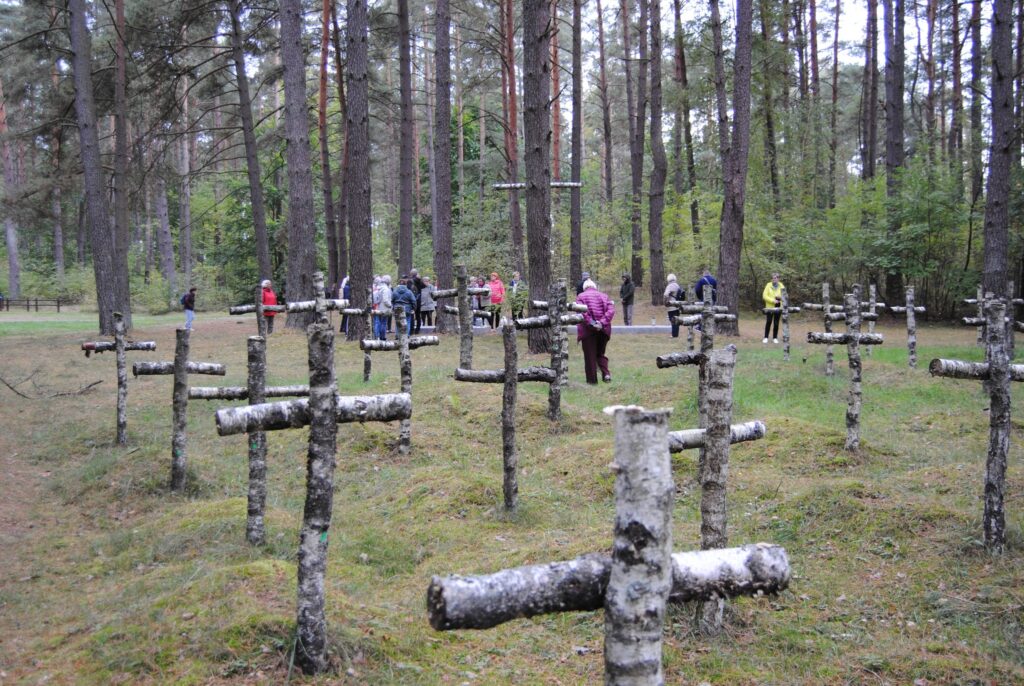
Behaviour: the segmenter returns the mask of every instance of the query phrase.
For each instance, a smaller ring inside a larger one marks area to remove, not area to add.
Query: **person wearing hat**
[[[278,305],[276,294],[272,289],[272,283],[268,278],[261,282],[262,293],[261,294],[262,305],[265,307],[269,305]],[[273,331],[274,317],[277,312],[264,310],[264,316],[266,323],[266,328],[268,336]]]
[[[682,296],[682,289],[678,282],[675,274],[671,273],[667,276],[667,285],[663,294],[664,301],[667,303],[670,299],[675,300],[679,300]],[[668,311],[668,318],[671,325],[671,334],[673,338],[678,338],[680,325],[677,318],[680,314],[680,310],[675,308]]]
[[[624,325],[628,326],[632,326],[633,305],[634,299],[635,287],[631,279],[631,275],[625,272],[622,276],[622,283],[619,290],[620,300],[623,307],[623,313]]]
[[[576,295],[579,296],[583,292],[585,283],[590,277],[590,273],[586,271],[582,272],[580,283],[579,281],[576,287]]]
[[[597,384],[597,370],[600,369],[603,381],[607,383],[611,381],[606,350],[610,338],[614,313],[614,304],[605,294],[596,288],[595,282],[588,278],[583,283],[583,292],[577,297],[577,302],[587,306],[587,312],[584,316],[584,321],[577,325],[578,342],[582,344],[584,356],[586,382],[592,385]]]

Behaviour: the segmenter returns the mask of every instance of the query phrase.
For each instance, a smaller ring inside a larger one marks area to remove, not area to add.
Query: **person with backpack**
[[[670,273],[667,277],[667,285],[663,294],[663,298],[666,303],[670,300],[680,300],[683,294],[681,286],[678,284],[676,275]],[[681,312],[678,308],[674,308],[668,311],[668,318],[671,325],[671,336],[678,339],[680,324],[679,326],[678,318]]]
[[[191,330],[195,315],[195,301],[197,288],[193,286],[189,289],[188,293],[184,294],[180,301],[184,309],[185,315],[185,330]]]
[[[395,321],[395,327],[404,326],[406,335],[411,335],[415,324],[416,297],[413,292],[409,287],[409,278],[400,278],[398,286],[393,290],[391,304],[393,308],[399,306],[403,308],[405,321]]]

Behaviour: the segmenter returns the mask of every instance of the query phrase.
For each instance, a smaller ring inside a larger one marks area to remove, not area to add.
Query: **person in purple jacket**
[[[605,353],[612,329],[612,321],[615,309],[611,300],[602,292],[598,290],[594,281],[588,278],[582,284],[583,290],[577,297],[576,302],[587,306],[588,310],[583,323],[577,325],[578,342],[581,342],[583,348],[586,379],[588,384],[597,384],[597,369],[600,368],[604,382],[611,382],[611,377]]]

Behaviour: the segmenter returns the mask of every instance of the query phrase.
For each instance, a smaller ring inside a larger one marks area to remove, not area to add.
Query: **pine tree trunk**
[[[750,103],[752,20],[752,0],[737,0],[736,51],[734,62],[733,125],[721,222],[718,276],[719,286],[719,304],[729,307],[729,312],[737,315],[737,322],[723,322],[720,331],[728,335],[738,335],[739,273],[744,227],[744,214],[750,134]]]
[[[183,492],[185,487],[187,460],[187,433],[188,375],[189,339],[190,330],[177,328],[175,355],[173,367],[172,414],[172,443],[170,487],[172,491]]]
[[[560,103],[561,89],[560,80],[561,82],[558,36],[560,31],[557,11],[558,7],[558,0],[550,0],[550,26],[549,30],[550,40],[551,90],[552,159],[551,160],[553,180],[562,180],[561,171],[561,108]],[[555,190],[555,199],[557,204],[558,194]]]
[[[656,306],[664,305],[662,285],[665,278],[663,244],[663,217],[665,202],[665,186],[667,174],[667,161],[662,132],[662,69],[661,0],[641,0],[650,3],[650,34],[651,128],[650,128],[652,168],[650,183],[649,200],[650,204],[648,221],[652,304]]]
[[[995,0],[993,18],[991,46],[992,54],[991,107],[992,138],[989,156],[989,171],[986,192],[986,203],[984,223],[984,265],[983,286],[986,292],[991,292],[998,298],[1009,296],[1006,292],[1009,232],[1010,173],[1014,140],[1013,91],[1014,80],[1012,54],[1012,0]]]
[[[113,311],[129,312],[130,308],[128,293],[121,293],[119,280],[116,273],[115,248],[110,224],[105,182],[100,154],[92,82],[91,41],[87,26],[85,0],[69,0],[68,5],[75,97],[75,109],[80,138],[80,154],[83,172],[83,185],[88,215],[88,228],[95,277],[100,334],[110,335],[114,332]]]
[[[723,187],[726,183],[726,177],[728,173],[730,142],[728,111],[729,104],[726,92],[726,82],[724,49],[724,43],[722,33],[722,23],[718,0],[709,0],[713,47],[713,79],[715,88],[717,113],[717,127],[720,161]]]
[[[114,116],[114,148],[113,183],[115,264],[123,266],[123,270],[118,270],[117,277],[123,290],[129,293],[128,254],[130,240],[129,227],[128,149],[126,77],[126,61],[124,0],[115,0],[114,6],[115,34],[113,38],[115,56],[113,112]],[[126,329],[132,329],[132,319],[130,310],[123,313]]]
[[[446,135],[436,135],[434,139],[434,151],[436,186],[435,200],[436,210],[432,231],[433,245],[433,265],[437,288],[444,289],[454,287],[452,228],[451,224],[452,210],[451,186],[450,137]],[[451,72],[450,63],[450,17],[448,0],[438,0],[435,4],[435,117],[433,125],[436,130],[446,132],[451,115],[450,106]],[[456,321],[438,308],[436,324],[438,333],[450,333],[456,329]],[[460,179],[460,194],[464,192]],[[484,151],[480,148],[481,158]]]
[[[177,281],[172,237],[170,227],[166,183],[162,176],[157,175],[155,181],[155,198],[157,221],[156,243],[159,256],[159,266],[162,277],[168,285],[173,302],[177,302]]]
[[[191,139],[193,135],[191,130],[190,111],[190,83],[187,76],[183,80],[182,108],[180,130],[181,135],[178,142],[179,199],[179,224],[178,243],[179,259],[184,277],[185,286],[191,285],[192,261],[191,177],[192,173]],[[116,246],[116,229],[115,231],[115,248]]]
[[[288,245],[285,296],[288,301],[308,300],[314,296],[312,275],[316,268],[316,251],[309,135],[305,81],[305,51],[302,34],[303,12],[301,0],[281,0],[281,59],[284,70],[286,159],[288,178]],[[286,322],[287,328],[304,329],[313,318],[307,313],[289,313]]]
[[[960,0],[952,0],[951,13],[952,17],[951,36],[952,62],[952,85],[951,120],[949,134],[950,165],[956,180],[956,198],[963,199],[963,186],[962,182],[963,172],[962,161],[963,139],[963,120],[962,49],[960,19]]]
[[[347,119],[349,166],[346,182],[348,197],[348,224],[351,235],[351,264],[352,307],[361,308],[368,306],[367,294],[372,282],[373,262],[371,221],[370,174],[368,63],[368,24],[366,0],[348,0],[347,22],[346,79],[348,86]],[[367,328],[367,319],[354,317],[348,332],[348,340],[358,340],[371,337],[372,330]]]
[[[829,131],[830,131],[828,169],[828,208],[834,208],[836,201],[836,169],[838,142],[837,118],[838,112],[839,80],[839,38],[841,7],[840,0],[836,0],[833,33],[833,53],[830,118]]]
[[[503,72],[506,85],[506,94],[505,99],[507,104],[505,134],[505,145],[508,164],[509,183],[517,183],[519,172],[518,141],[518,96],[515,66],[516,62],[514,42],[514,5],[512,0],[499,1],[503,11],[503,32],[504,44]],[[516,270],[522,272],[526,271],[526,262],[523,241],[524,242],[518,190],[511,189],[509,199],[509,205],[513,262]]]
[[[862,116],[861,135],[862,139],[861,160],[862,167],[861,178],[866,181],[874,178],[876,171],[878,119],[878,42],[877,19],[877,0],[868,0],[867,13],[864,82],[862,93]]]
[[[246,540],[252,545],[260,546],[265,543],[266,537],[264,517],[267,487],[266,482],[266,466],[267,440],[265,432],[256,431],[248,434],[248,461],[249,473],[247,507]],[[250,406],[265,403],[266,365],[266,339],[262,336],[254,336],[247,339],[248,372],[247,383],[247,395]]]
[[[886,82],[886,179],[887,197],[890,202],[887,224],[887,237],[893,241],[901,225],[898,204],[900,192],[899,175],[904,163],[903,106],[904,88],[904,0],[883,0],[885,33]],[[886,274],[886,301],[891,303],[900,301],[899,296],[902,289],[902,278],[898,269],[890,269]]]
[[[336,216],[339,284],[343,277],[350,275],[348,251],[348,242],[346,229],[348,192],[347,185],[349,162],[349,140],[347,128],[347,105],[345,95],[345,69],[342,63],[341,33],[337,19],[336,0],[331,0],[332,40],[334,51],[334,62],[339,105],[340,132],[344,140],[340,168],[338,201],[335,212]]]
[[[583,101],[582,83],[583,79],[582,58],[582,0],[573,0],[572,58],[572,73],[573,77],[572,96],[571,153],[571,181],[580,184],[582,175]],[[570,283],[578,283],[582,274],[582,225],[581,188],[575,186],[570,192]]]
[[[677,54],[676,69],[676,78],[681,88],[680,113],[682,117],[683,134],[686,151],[687,183],[687,190],[690,194],[690,213],[692,232],[699,248],[700,223],[699,212],[699,205],[696,193],[696,171],[690,112],[690,105],[689,88],[685,50],[680,8],[681,0],[674,0],[675,38],[675,45]]]
[[[604,202],[609,205],[614,199],[613,187],[612,140],[611,118],[608,91],[603,15],[601,0],[597,0],[597,16],[599,59],[599,73],[598,88],[602,112],[604,187]]]
[[[409,14],[408,0],[397,0],[399,55],[400,126],[399,135],[399,206],[398,269],[400,274],[408,274],[412,267],[413,159],[413,114]],[[448,132],[448,126],[444,126],[444,133]]]
[[[337,233],[334,214],[333,187],[328,139],[327,116],[328,97],[327,92],[331,0],[323,0],[321,11],[321,29],[318,104],[318,137],[321,156],[321,170],[325,235],[327,251],[328,281],[335,292],[331,297],[337,295],[337,285],[342,281],[338,263]]]
[[[642,202],[646,120],[648,59],[648,0],[639,0],[640,7],[638,32],[639,42],[636,112],[636,121],[634,135],[630,147],[632,193],[631,204],[632,254],[631,269],[632,279],[636,288],[642,287],[644,278],[643,257]],[[659,290],[653,284],[651,289]]]
[[[778,170],[772,88],[773,79],[769,61],[766,65],[763,76],[763,91],[765,126],[764,141],[766,161],[768,165],[769,177],[772,192],[773,210],[777,218],[781,203]],[[760,12],[761,34],[766,51],[770,50],[771,23],[768,13],[767,0],[760,0],[759,8]]]
[[[550,70],[547,33],[549,21],[549,0],[523,0],[524,132],[525,140],[527,229],[530,299],[543,299],[547,294],[551,276],[550,249],[551,221],[550,182]],[[534,354],[548,352],[550,344],[550,331],[543,329],[534,329],[529,331],[529,350]]]

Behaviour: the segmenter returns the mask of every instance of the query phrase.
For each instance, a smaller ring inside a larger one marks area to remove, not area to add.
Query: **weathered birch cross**
[[[877,308],[885,309],[886,303],[877,301],[877,290],[875,284],[868,284],[869,299],[866,307],[862,301],[862,311],[872,315],[877,314]],[[877,318],[867,318],[868,324],[868,333],[874,334]],[[872,348],[867,346],[864,350],[864,356],[870,356]]]
[[[916,314],[924,313],[927,309],[922,306],[915,306],[914,301],[914,287],[906,287],[906,306],[889,306],[890,311],[894,313],[906,313],[907,334],[908,364],[910,368],[916,368],[917,359],[916,342]]]
[[[1024,331],[1024,322],[1016,321],[1016,307],[1024,304],[1024,299],[1008,297],[1004,300],[1007,304],[1007,316],[1005,322],[1007,330],[1006,337],[1006,344],[1008,356],[1011,361],[1015,358],[1015,331]],[[964,304],[978,305],[978,317],[966,317],[962,319],[962,323],[969,326],[976,326],[978,333],[978,345],[982,344],[986,324],[985,305],[987,301],[979,286],[977,299],[964,299]],[[1007,283],[1007,293],[1011,295],[1015,292],[1015,284],[1012,280]]]
[[[797,313],[801,311],[801,307],[790,307],[788,299],[787,289],[783,287],[781,293],[781,306],[776,308],[762,308],[762,313],[769,314],[781,313],[783,340],[783,345],[784,361],[790,361],[790,341],[789,318],[789,313]]]
[[[998,324],[1005,320],[1006,304],[988,292],[984,299],[987,322],[985,328],[987,362],[971,362],[943,359],[933,359],[928,368],[932,375],[952,378],[981,380],[989,397],[989,424],[990,428],[985,477],[983,522],[985,547],[994,553],[1002,553],[1006,545],[1004,501],[1005,477],[1011,430],[1011,404],[1010,385],[1012,381],[1019,382],[1024,381],[1024,365],[1011,364],[1007,353],[1005,327]]]
[[[504,351],[504,368],[497,370],[468,370],[460,368],[455,370],[454,379],[458,381],[481,383],[503,383],[501,420],[502,425],[503,497],[504,507],[507,512],[514,512],[518,505],[518,455],[516,441],[515,413],[517,402],[517,384],[521,382],[536,381],[552,384],[556,381],[556,372],[548,367],[533,367],[519,368],[515,325],[511,320],[502,319],[502,331]]]
[[[333,482],[336,455],[337,423],[408,420],[412,413],[411,396],[406,393],[371,396],[341,396],[337,394],[334,366],[334,331],[322,307],[315,307],[317,318],[307,329],[310,377],[308,398],[222,409],[215,413],[217,429],[220,436],[270,431],[310,426],[307,459],[307,486],[298,557],[298,575],[297,630],[294,660],[306,673],[321,673],[328,667],[325,609],[325,577],[329,530],[332,516]]]
[[[407,323],[406,314],[403,307],[397,305],[394,310],[397,340],[384,341],[373,339],[365,339],[360,341],[360,348],[367,354],[371,351],[398,351],[399,357],[401,393],[412,394],[412,361],[411,350],[427,346],[439,346],[439,338],[435,336],[410,336],[407,330]],[[405,419],[400,421],[399,440],[399,454],[407,454],[411,446],[411,420]]]
[[[187,421],[188,391],[188,374],[197,374],[224,376],[226,372],[225,365],[217,363],[202,363],[189,361],[189,348],[190,330],[178,328],[176,332],[175,358],[173,362],[135,362],[132,371],[134,376],[153,375],[173,375],[172,400],[172,452],[170,487],[174,491],[182,491],[185,486],[187,458]]]
[[[668,448],[668,410],[650,411],[634,406],[606,408],[615,421],[615,450],[612,468],[616,472],[614,535],[611,553],[592,553],[573,560],[520,567],[480,576],[433,576],[426,596],[430,625],[437,630],[486,629],[514,619],[559,612],[605,610],[605,684],[637,686],[663,684],[662,634],[666,604],[778,592],[787,588],[791,573],[785,549],[765,543],[736,548],[672,554],[671,521],[674,491]]]
[[[188,390],[188,399],[217,400],[248,400],[250,405],[258,405],[264,403],[268,397],[309,396],[309,385],[266,386],[266,339],[262,336],[252,336],[247,339],[247,385],[234,387],[193,387]],[[246,540],[253,545],[264,545],[266,537],[264,519],[267,487],[266,482],[266,466],[267,440],[264,432],[256,431],[248,435],[248,458],[249,472],[247,506]]]
[[[980,347],[984,345],[985,337],[984,338],[985,309],[985,295],[982,285],[978,283],[976,291],[976,298],[970,298],[962,300],[964,304],[976,306],[977,310],[975,318],[963,318],[964,325],[971,325],[976,326],[976,345]],[[973,319],[976,324],[966,324]]]
[[[728,314],[727,306],[717,306],[712,304],[710,293],[705,293],[703,302],[693,303],[671,299],[666,302],[666,306],[679,310],[681,316],[676,317],[677,322],[692,332],[688,336],[687,344],[689,352],[693,350],[692,329],[699,324],[701,333],[701,352],[709,352],[714,346],[715,322],[736,321],[736,315]]]
[[[862,401],[862,366],[860,352],[860,345],[881,345],[884,341],[882,334],[864,334],[860,332],[861,313],[858,295],[860,289],[855,285],[854,293],[845,294],[845,309],[847,332],[842,334],[813,332],[807,332],[807,342],[813,344],[846,344],[850,371],[850,386],[846,416],[847,434],[844,448],[849,451],[859,450],[860,434],[860,417]]]
[[[443,305],[444,313],[458,315],[458,326],[460,337],[460,360],[459,367],[465,369],[472,369],[473,337],[473,316],[479,316],[489,320],[492,313],[482,310],[472,310],[470,302],[470,296],[488,297],[490,293],[489,287],[470,287],[468,283],[468,277],[465,265],[456,265],[456,288],[436,290],[433,294],[434,300],[441,300],[453,297],[457,298],[457,307]]]
[[[317,300],[287,302],[283,304],[266,306],[262,302],[262,286],[258,284],[255,293],[254,303],[229,307],[229,315],[238,315],[256,313],[257,335],[267,337],[267,326],[265,312],[270,311],[281,313],[314,312]],[[332,299],[324,298],[324,309],[357,316],[363,313],[363,309],[349,308],[349,301],[344,299]],[[316,298],[323,297],[322,293],[317,293]]]
[[[87,358],[94,352],[99,353],[115,351],[116,363],[117,385],[116,414],[116,441],[118,445],[127,445],[127,374],[126,351],[156,351],[156,344],[152,341],[125,341],[126,332],[122,313],[114,312],[114,342],[102,341],[82,342],[81,347]]]
[[[830,302],[830,287],[827,281],[822,284],[822,303],[809,303],[805,302],[802,306],[804,310],[817,311],[822,311],[823,315],[824,331],[827,336],[832,333],[832,323],[834,320],[829,317],[829,314],[842,311],[843,307],[839,305],[832,305]],[[829,377],[834,376],[834,358],[833,349],[831,344],[826,344],[826,354],[825,375]]]

